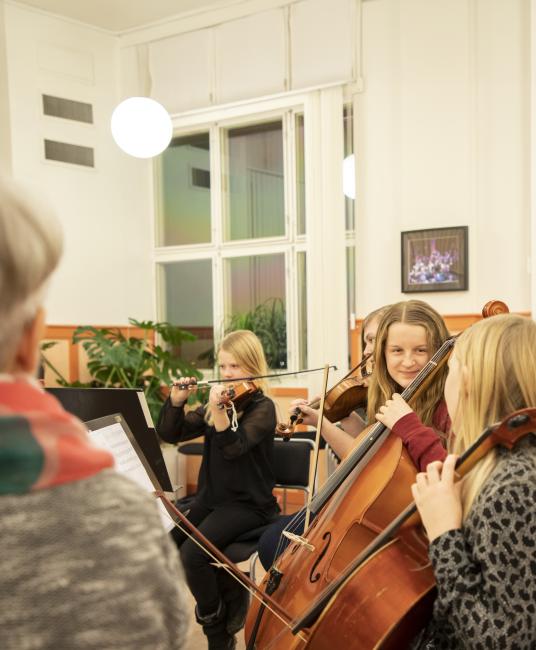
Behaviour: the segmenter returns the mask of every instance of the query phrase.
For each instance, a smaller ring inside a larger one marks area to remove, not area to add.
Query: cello
[[[280,603],[291,616],[295,616],[316,600],[319,594],[342,573],[360,551],[367,547],[376,537],[410,501],[410,486],[414,481],[416,470],[399,438],[391,435],[382,424],[378,423],[363,433],[361,442],[331,477],[312,502],[312,511],[319,514],[306,532],[306,543],[297,542],[287,548],[263,584],[266,591]],[[253,604],[246,623],[246,637],[249,641],[248,648],[271,648],[282,649],[301,647],[287,630],[269,617],[263,618],[263,610]],[[451,338],[446,341],[401,395],[408,402],[429,384],[436,370],[446,363],[455,339]],[[427,545],[425,538],[412,532],[405,550],[419,564],[426,557]],[[487,315],[507,311],[506,305],[496,302],[486,304]]]
[[[376,539],[355,558],[345,570],[292,625],[293,633],[303,632],[306,627],[311,627],[307,642],[297,638],[298,645],[288,647],[330,650],[348,638],[354,647],[364,650],[398,650],[407,646],[422,627],[422,623],[430,619],[435,592],[435,579],[427,555],[428,544],[424,535],[415,525],[419,523],[415,504],[411,503]],[[494,447],[501,446],[510,450],[527,435],[536,431],[536,408],[530,407],[513,412],[500,422],[487,427],[479,437],[456,461],[457,477],[462,478]],[[425,553],[420,556],[414,554],[415,545],[410,539],[421,535],[425,542]]]

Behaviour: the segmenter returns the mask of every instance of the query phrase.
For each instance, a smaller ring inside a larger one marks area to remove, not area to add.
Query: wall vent
[[[43,106],[43,112],[45,115],[93,124],[93,109],[92,104],[42,94]]]
[[[45,159],[90,167],[94,167],[94,148],[44,139],[45,151]]]
[[[210,189],[210,171],[198,168],[192,167],[191,171],[192,177],[192,185],[195,187]]]

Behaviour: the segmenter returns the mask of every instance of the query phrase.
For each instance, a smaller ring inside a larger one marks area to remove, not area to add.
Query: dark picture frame
[[[460,226],[406,231],[401,233],[401,292],[408,293],[451,291],[462,291],[468,289],[468,226]]]

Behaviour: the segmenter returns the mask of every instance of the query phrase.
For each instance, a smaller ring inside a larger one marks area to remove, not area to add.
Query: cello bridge
[[[307,549],[308,551],[313,552],[315,549],[314,545],[310,544],[308,540],[301,536],[295,534],[288,531],[283,531],[283,535],[293,542]]]

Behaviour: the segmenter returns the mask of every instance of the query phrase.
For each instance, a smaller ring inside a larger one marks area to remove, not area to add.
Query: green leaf
[[[144,331],[147,335],[143,337],[125,336],[118,328],[97,328],[93,326],[80,326],[73,332],[72,343],[80,343],[88,355],[87,367],[92,379],[89,383],[69,382],[58,374],[61,385],[76,387],[140,387],[144,389],[153,417],[157,422],[158,413],[164,400],[160,388],[165,385],[169,385],[173,379],[179,375],[197,376],[200,380],[203,373],[176,355],[175,351],[183,342],[196,340],[196,336],[189,332],[167,322],[139,321],[129,317],[129,324]],[[160,337],[164,344],[152,343],[150,338]]]

